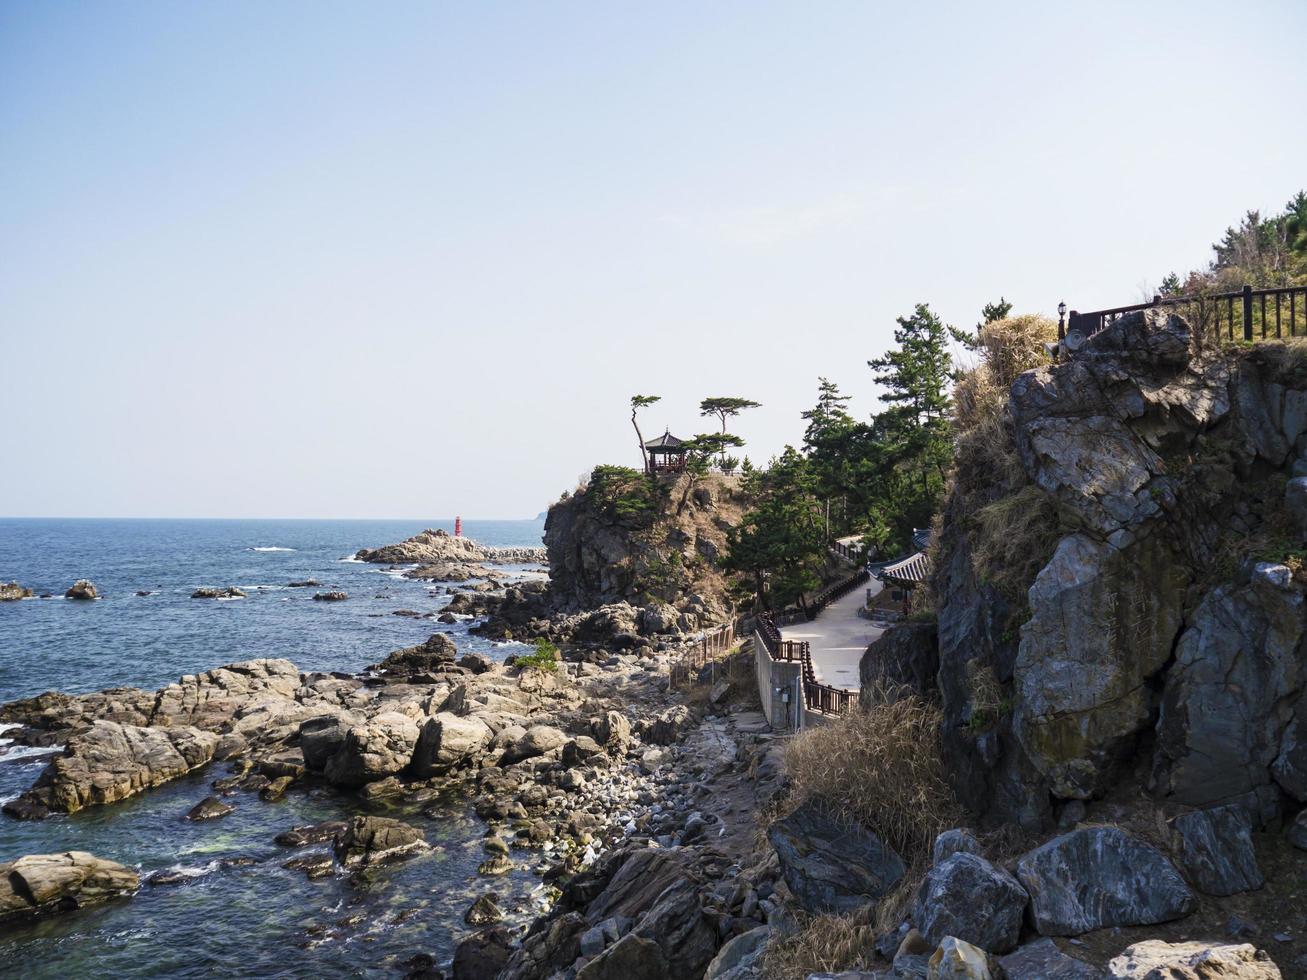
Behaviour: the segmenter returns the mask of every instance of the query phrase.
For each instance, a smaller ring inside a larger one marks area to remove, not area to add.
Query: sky
[[[627,402],[636,392],[663,396],[642,418],[646,434],[713,431],[696,407],[704,396],[737,395],[763,403],[736,424],[755,462],[798,442],[821,375],[838,382],[861,417],[879,407],[867,360],[891,346],[895,319],[921,301],[962,327],[1001,294],[1026,313],[1137,303],[1167,272],[1205,265],[1212,241],[1248,209],[1277,210],[1306,183],[1307,5],[1300,1],[1055,3],[701,2],[619,3],[39,2],[0,1],[0,516],[532,518],[599,462],[640,465]]]

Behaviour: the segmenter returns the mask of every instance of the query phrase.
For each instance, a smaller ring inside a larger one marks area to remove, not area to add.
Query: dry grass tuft
[[[821,798],[839,814],[866,827],[887,842],[911,865],[927,861],[936,834],[960,823],[962,814],[946,777],[941,740],[941,716],[938,708],[912,696],[846,715],[835,724],[806,730],[790,741],[785,764],[791,780],[790,804],[795,808],[808,799]]]
[[[875,929],[865,910],[845,916],[826,915],[809,918],[802,922],[798,932],[770,943],[765,950],[762,961],[763,975],[768,980],[803,980],[811,973],[834,972],[869,967],[873,958]]]
[[[979,579],[993,585],[1012,599],[1019,599],[1049,559],[1061,535],[1058,512],[1049,495],[1031,483],[1012,494],[974,510],[973,517],[976,532],[972,539],[972,565]]]

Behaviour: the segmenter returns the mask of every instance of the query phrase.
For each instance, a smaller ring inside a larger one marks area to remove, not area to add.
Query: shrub
[[[872,697],[872,707],[843,716],[836,724],[806,730],[793,739],[787,751],[787,770],[792,782],[790,801],[795,808],[807,799],[820,797],[844,817],[864,825],[893,847],[909,865],[927,862],[937,833],[959,824],[962,813],[947,781],[941,743],[941,716],[938,709],[913,695],[885,704]]]
[[[593,469],[588,482],[587,492],[596,509],[617,520],[638,524],[648,524],[656,514],[662,498],[662,489],[656,478],[627,467],[607,465],[598,465]]]
[[[559,648],[545,637],[538,637],[535,642],[535,648],[532,653],[520,656],[515,659],[514,665],[523,669],[536,668],[551,671],[556,670],[560,655]]]

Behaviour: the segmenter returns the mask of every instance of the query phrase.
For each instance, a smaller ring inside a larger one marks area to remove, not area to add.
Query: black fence
[[[1307,285],[1255,289],[1246,284],[1241,290],[1203,295],[1165,297],[1156,296],[1149,302],[1085,313],[1071,311],[1061,337],[1077,336],[1083,342],[1114,323],[1123,315],[1158,307],[1176,308],[1213,336],[1252,341],[1259,339],[1307,336]]]

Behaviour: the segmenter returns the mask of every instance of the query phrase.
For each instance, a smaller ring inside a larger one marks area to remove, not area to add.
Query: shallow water
[[[0,818],[0,862],[24,854],[79,849],[138,868],[148,882],[130,899],[0,929],[0,974],[30,977],[349,977],[396,977],[399,963],[420,951],[447,958],[463,930],[462,915],[476,895],[495,890],[505,908],[528,909],[539,881],[525,869],[495,880],[477,877],[484,826],[460,798],[394,811],[321,787],[292,789],[282,801],[266,803],[250,792],[227,797],[237,811],[216,821],[192,823],[182,818],[227,768],[216,765],[122,803],[29,824]],[[0,520],[0,578],[59,595],[77,578],[91,578],[107,599],[86,603],[51,598],[0,604],[0,702],[54,688],[78,692],[119,685],[158,687],[186,673],[257,656],[287,656],[305,670],[354,670],[440,630],[451,633],[460,647],[503,655],[515,648],[468,637],[465,628],[392,615],[393,609],[439,610],[449,599],[376,566],[340,560],[362,547],[398,541],[435,522],[226,521],[22,521]],[[384,812],[424,827],[432,852],[358,876],[339,875],[315,881],[279,865],[294,854],[272,842],[278,831],[362,812]],[[0,732],[0,799],[30,786],[46,758],[5,744]],[[466,522],[466,534],[487,544],[538,545],[542,524],[533,522]],[[351,594],[345,603],[313,602],[313,589],[286,589],[287,581],[312,577]],[[188,598],[200,585],[239,585],[251,597],[226,603]],[[168,869],[193,873],[182,884],[150,886],[147,876]]]

